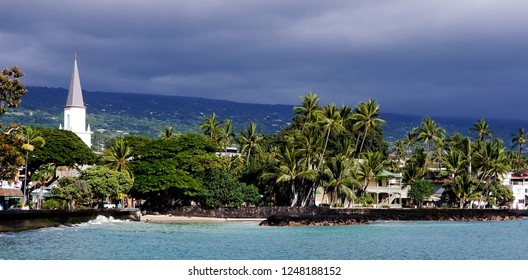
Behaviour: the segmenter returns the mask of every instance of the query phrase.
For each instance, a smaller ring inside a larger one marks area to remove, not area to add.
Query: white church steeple
[[[74,65],[70,85],[66,104],[64,108],[64,124],[61,129],[70,130],[80,137],[83,142],[89,147],[92,148],[91,139],[92,133],[89,126],[86,125],[86,108],[84,104],[81,87],[76,55],[75,54]]]

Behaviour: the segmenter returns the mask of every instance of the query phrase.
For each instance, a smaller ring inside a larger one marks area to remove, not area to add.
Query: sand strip
[[[263,218],[222,218],[200,217],[174,216],[170,215],[152,215],[148,214],[146,215],[142,215],[140,219],[141,222],[164,223],[188,223],[211,222],[236,222],[253,221],[260,222],[267,219]]]

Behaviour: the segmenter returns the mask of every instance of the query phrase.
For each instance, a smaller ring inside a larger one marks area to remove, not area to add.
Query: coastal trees
[[[38,134],[46,140],[46,144],[41,148],[37,149],[31,154],[31,158],[29,162],[29,168],[30,172],[37,169],[40,166],[47,163],[53,163],[57,166],[65,166],[70,167],[95,164],[97,161],[97,157],[94,153],[77,135],[70,131],[66,130],[41,128],[34,128]]]
[[[45,144],[45,139],[41,136],[40,136],[38,132],[31,127],[23,126],[19,135],[22,142],[22,149],[25,153],[26,157],[25,158],[25,168],[24,170],[25,174],[25,178],[28,178],[29,160],[29,153],[34,151],[36,145],[38,147],[43,147]],[[28,187],[28,180],[24,180],[24,203],[26,203],[28,199],[29,194]]]
[[[122,139],[116,139],[112,145],[103,154],[102,160],[106,165],[106,166],[112,170],[116,170],[120,172],[123,171],[127,172],[132,179],[133,175],[128,163],[133,159],[132,148],[126,140]]]
[[[528,136],[524,128],[519,128],[519,133],[517,134],[513,134],[511,135],[513,144],[512,148],[519,147],[519,153],[521,156],[523,151],[524,145],[528,138]]]
[[[257,188],[252,185],[247,185],[237,180],[237,179],[224,169],[219,168],[213,169],[207,171],[203,181],[203,187],[197,197],[197,201],[203,206],[209,208],[215,208],[223,206],[232,207],[241,207],[244,203],[251,204],[255,204],[259,203],[261,199]]]
[[[13,181],[15,177],[19,171],[20,166],[22,166],[25,162],[24,158],[17,147],[21,145],[20,138],[16,134],[19,128],[19,127],[14,125],[6,128],[0,131],[0,180]]]
[[[237,143],[241,145],[241,153],[246,155],[246,164],[249,164],[252,151],[253,151],[259,147],[259,143],[261,138],[257,130],[257,126],[254,122],[250,122],[248,126],[243,129],[236,139]]]
[[[212,140],[216,140],[220,131],[220,122],[217,121],[216,117],[216,113],[213,112],[211,115],[208,115],[204,116],[204,121],[203,123],[199,125],[199,127],[204,133],[206,135]]]
[[[358,131],[362,131],[362,137],[361,144],[359,147],[359,154],[362,151],[366,138],[370,129],[376,128],[385,123],[385,121],[379,118],[379,106],[374,99],[370,99],[361,103],[355,108],[355,112],[352,118],[354,122],[353,128]]]
[[[434,194],[434,189],[433,184],[429,181],[421,179],[414,181],[411,185],[411,187],[408,192],[408,196],[414,200],[418,205],[421,208],[424,200],[430,197]]]
[[[80,201],[86,202],[90,202],[92,193],[90,185],[86,181],[82,180],[77,177],[63,177],[59,179],[56,187],[52,188],[51,192],[54,200],[63,201],[66,205],[66,209],[76,209],[76,203]],[[44,206],[51,204],[49,203],[44,203]],[[53,207],[57,207],[54,204]]]
[[[20,104],[22,96],[27,93],[24,85],[19,79],[24,76],[24,72],[16,66],[12,66],[11,68],[4,68],[0,73],[0,115],[5,113],[7,110],[7,108],[12,108],[16,107]]]
[[[203,136],[195,134],[185,134],[174,138],[164,140],[160,139],[153,140],[149,139],[133,139],[132,144],[134,161],[130,162],[130,168],[134,175],[134,183],[130,192],[134,197],[146,199],[146,207],[162,210],[175,205],[188,205],[198,195],[201,188],[202,180],[209,169],[221,167],[221,159],[215,155],[216,145],[209,139]]]
[[[477,134],[476,140],[479,141],[483,141],[485,137],[493,138],[494,131],[490,130],[489,123],[483,119],[481,119],[476,122],[475,122],[471,128],[469,128],[469,131],[476,132]]]
[[[95,199],[100,199],[101,203],[108,197],[115,199],[121,194],[125,194],[128,193],[132,186],[133,182],[132,178],[125,172],[121,172],[107,168],[107,167],[98,165],[88,168],[82,171],[81,172],[79,179],[84,181],[88,184]]]
[[[418,140],[422,140],[424,144],[427,160],[430,157],[431,143],[433,143],[444,137],[445,129],[437,125],[435,121],[428,116],[422,120],[421,126],[416,128],[413,132]]]
[[[318,103],[320,98],[318,94],[315,94],[309,91],[309,94],[301,97],[301,106],[294,106],[293,110],[294,110],[297,115],[301,117],[302,123],[302,127],[301,131],[304,131],[308,123],[313,122],[316,117],[316,113],[319,107]]]

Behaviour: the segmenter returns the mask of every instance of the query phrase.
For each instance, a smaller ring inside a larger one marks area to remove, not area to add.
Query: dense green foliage
[[[32,154],[29,162],[30,170],[35,170],[41,165],[47,163],[53,163],[57,166],[65,166],[72,167],[76,165],[89,165],[97,162],[97,157],[76,134],[70,131],[57,129],[36,128],[40,136],[45,139],[46,143],[42,148],[35,150]]]
[[[415,200],[419,207],[421,207],[424,200],[432,196],[434,192],[434,188],[432,183],[428,181],[421,179],[412,183],[411,187],[408,191],[408,196],[413,199]]]
[[[10,68],[4,68],[0,73],[0,115],[5,113],[7,110],[7,108],[13,108],[18,107],[21,101],[22,96],[27,93],[24,85],[19,79],[25,75],[17,66],[14,66]]]
[[[251,205],[258,204],[261,199],[258,190],[255,186],[246,184],[239,181],[224,169],[213,169],[208,172],[204,179],[203,188],[200,192],[198,202],[203,206],[212,208],[216,208],[221,206],[234,207],[238,207],[246,203]]]
[[[168,207],[187,204],[198,195],[202,187],[202,179],[207,171],[220,166],[220,159],[213,153],[217,150],[215,144],[202,136],[194,134],[187,134],[172,138],[152,140],[134,137],[124,139],[130,142],[135,160],[130,163],[130,168],[134,176],[134,183],[131,193],[134,197],[147,199],[147,205],[154,207]]]
[[[133,181],[128,174],[129,173],[112,170],[104,166],[97,166],[91,167],[82,171],[79,178],[88,184],[95,199],[99,199],[102,201],[108,197],[112,197],[115,201],[121,194],[125,194],[129,192],[132,186]]]

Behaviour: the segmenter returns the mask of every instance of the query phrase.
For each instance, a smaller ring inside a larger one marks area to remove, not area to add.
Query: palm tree
[[[352,173],[352,167],[353,163],[351,159],[344,156],[336,156],[328,159],[325,163],[324,169],[322,172],[321,176],[324,182],[330,197],[330,205],[332,206],[337,200],[339,196],[344,196],[351,200],[354,196],[353,187],[361,185],[355,178]]]
[[[217,140],[217,138],[220,128],[220,124],[216,119],[216,114],[213,112],[210,116],[206,115],[205,117],[204,115],[204,123],[200,124],[199,127],[204,133],[206,135],[211,139],[215,141]]]
[[[449,171],[454,180],[455,177],[466,171],[466,161],[464,160],[464,156],[461,151],[452,148],[442,160],[442,163],[445,168]]]
[[[252,151],[259,147],[259,142],[261,138],[260,137],[257,131],[257,127],[255,123],[251,122],[250,122],[248,126],[244,129],[242,131],[238,137],[237,136],[237,141],[241,146],[241,152],[246,155],[246,164],[249,164],[250,156]]]
[[[382,153],[369,151],[362,156],[362,160],[359,164],[358,171],[358,177],[362,179],[364,183],[362,188],[361,193],[364,193],[371,182],[378,179],[384,170],[388,163],[385,159]]]
[[[103,157],[103,161],[109,169],[120,171],[118,172],[124,171],[128,173],[132,179],[133,177],[132,172],[128,166],[128,164],[133,158],[132,154],[133,150],[126,140],[122,139],[116,139],[112,146],[104,152]]]
[[[393,144],[392,151],[394,155],[394,160],[395,164],[394,168],[397,170],[401,170],[400,165],[405,161],[406,155],[405,146],[405,142],[402,140],[396,140]]]
[[[479,150],[475,152],[474,158],[479,180],[477,186],[484,189],[485,198],[489,195],[489,188],[493,182],[494,179],[510,170],[510,166],[509,165],[505,147],[503,145],[502,140],[497,139],[493,141],[485,141]]]
[[[162,139],[169,139],[173,137],[174,136],[173,131],[173,127],[171,126],[166,126],[164,131],[160,133],[161,140]]]
[[[49,163],[39,167],[39,170],[32,175],[31,177],[32,181],[36,181],[36,187],[41,188],[47,184],[48,182],[54,178],[56,169],[55,165],[53,163]],[[40,208],[42,197],[41,198],[40,194],[38,198],[37,209],[41,209]]]
[[[227,149],[231,142],[234,137],[233,127],[232,126],[232,122],[230,119],[226,119],[223,123],[224,124],[220,131],[221,137],[221,142],[223,146],[225,154],[226,152],[227,154]]]
[[[519,134],[513,134],[511,135],[512,139],[512,143],[514,143],[512,147],[513,148],[519,146],[519,154],[523,155],[522,154],[523,148],[528,138],[528,137],[524,129],[525,128],[519,128]]]
[[[294,135],[294,143],[297,148],[299,153],[303,155],[304,168],[307,170],[312,170],[314,166],[313,165],[316,159],[317,153],[321,146],[323,140],[319,133],[318,134],[315,127],[307,127],[306,131],[302,131]]]
[[[429,157],[429,152],[431,148],[430,143],[438,140],[444,137],[445,129],[436,125],[436,123],[428,116],[424,118],[420,127],[415,128],[414,132],[418,140],[422,140],[424,143],[426,151],[426,156]]]
[[[478,120],[480,121],[475,122],[471,128],[469,130],[477,133],[478,134],[476,140],[479,141],[483,141],[486,136],[492,138],[494,133],[489,127],[489,123],[483,119]]]
[[[467,174],[463,174],[456,177],[453,183],[447,185],[450,190],[455,196],[459,201],[459,207],[460,209],[464,208],[465,203],[469,200],[476,200],[481,198],[480,190],[479,192],[477,185],[474,179],[470,178]]]
[[[313,178],[315,173],[309,170],[303,170],[300,163],[297,153],[294,148],[291,149],[287,147],[279,154],[279,166],[276,171],[277,179],[277,183],[284,182],[290,182],[291,202],[291,207],[296,206],[298,202],[299,194],[298,190],[296,189],[296,185],[297,179],[302,178]]]
[[[24,196],[24,204],[27,202],[29,194],[27,190],[28,177],[29,157],[29,153],[34,151],[35,145],[38,147],[41,147],[45,145],[45,139],[41,136],[40,136],[38,132],[31,127],[27,126],[22,126],[21,132],[19,136],[22,141],[22,148],[26,153],[25,163]]]
[[[299,115],[303,118],[303,123],[301,131],[304,131],[306,127],[307,123],[315,119],[317,108],[318,110],[319,95],[318,95],[311,92],[306,96],[301,97],[301,101],[302,105],[300,106],[294,106],[293,110]]]
[[[355,109],[355,114],[351,117],[354,122],[353,128],[357,131],[362,131],[363,135],[361,143],[358,154],[362,151],[366,137],[367,137],[369,130],[374,129],[380,126],[386,122],[379,118],[379,105],[377,105],[375,100],[370,99],[365,102],[360,103]]]
[[[343,127],[339,109],[337,108],[335,104],[330,104],[325,107],[319,114],[319,120],[318,124],[324,127],[325,133],[326,134],[325,139],[324,146],[321,153],[317,169],[319,170],[323,161],[323,158],[327,148],[330,135],[332,131],[340,131]]]

